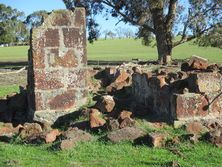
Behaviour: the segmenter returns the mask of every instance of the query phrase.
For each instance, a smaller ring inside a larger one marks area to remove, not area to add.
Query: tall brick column
[[[84,8],[76,8],[74,12],[66,10],[53,11],[45,20],[41,26],[32,30],[31,35],[31,44],[29,52],[28,88],[28,96],[30,115],[36,119],[39,120],[55,121],[57,117],[66,113],[72,111],[85,104],[87,100],[87,81],[86,77],[87,73],[86,36],[85,11]]]

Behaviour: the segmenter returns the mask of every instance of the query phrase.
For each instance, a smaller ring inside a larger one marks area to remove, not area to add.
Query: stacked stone
[[[174,94],[171,103],[171,109],[172,115],[174,119],[181,120],[204,118],[214,118],[222,115],[222,98],[221,94],[222,88],[222,75],[219,73],[203,72],[198,73],[190,74],[190,76],[188,79],[188,85],[190,92],[191,93],[179,94]]]
[[[145,114],[153,113],[159,115],[161,118],[177,120],[185,120],[183,121],[194,119],[209,119],[218,117],[222,117],[222,75],[217,72],[211,72],[193,71],[185,75],[188,77],[179,80],[172,83],[165,83],[165,76],[156,76],[149,73],[150,72],[141,74],[137,73],[133,74],[133,80],[132,84],[133,88],[133,94],[136,104],[141,107],[145,108]],[[181,90],[187,90],[187,92],[181,92]]]
[[[76,8],[75,11],[62,10],[54,11],[47,17],[41,26],[32,30],[31,35],[31,44],[29,52],[28,88],[29,96],[28,95],[29,109],[32,115],[35,111],[35,115],[44,115],[45,112],[64,112],[71,111],[85,104],[87,100],[87,81],[86,77],[87,69],[86,40],[86,35],[85,12],[84,8]]]

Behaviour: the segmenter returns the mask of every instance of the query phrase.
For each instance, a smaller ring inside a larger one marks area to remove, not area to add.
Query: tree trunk
[[[153,19],[152,18],[153,22],[155,31],[156,40],[157,44],[158,56],[158,60],[160,64],[170,64],[171,60],[172,48],[172,40],[171,29],[167,28],[167,26],[165,22],[163,10],[163,4],[162,0],[154,0],[152,4],[153,5],[151,11]]]
[[[160,64],[169,64],[171,63],[172,47],[171,37],[167,37],[169,36],[164,32],[160,31],[156,31],[156,38],[157,46],[158,56],[158,60]]]

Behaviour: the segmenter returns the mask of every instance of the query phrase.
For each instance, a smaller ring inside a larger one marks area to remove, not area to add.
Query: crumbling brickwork
[[[29,109],[32,114],[35,112],[34,116],[44,117],[49,113],[57,112],[55,113],[73,111],[80,106],[85,104],[87,100],[87,81],[86,77],[87,73],[86,39],[85,8],[76,8],[75,11],[62,10],[54,11],[48,16],[40,27],[32,29],[31,36],[31,44],[29,52],[28,88]]]
[[[218,117],[222,116],[222,77],[221,72],[217,70],[212,70],[214,71],[208,69],[204,70],[193,70],[185,72],[176,70],[171,70],[175,72],[167,72],[167,69],[162,69],[164,70],[159,73],[146,72],[142,73],[134,73],[132,83],[134,100],[139,107],[143,107],[147,114],[151,113],[159,115],[162,118],[173,120],[205,119]]]

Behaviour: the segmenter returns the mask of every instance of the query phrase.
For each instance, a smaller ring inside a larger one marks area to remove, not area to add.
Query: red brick
[[[49,101],[49,105],[51,110],[65,110],[69,109],[75,105],[75,94],[76,94],[74,90],[72,90],[67,91],[63,93],[56,96],[50,100]]]
[[[208,115],[208,111],[203,108],[208,105],[208,102],[204,95],[191,93],[187,93],[185,94],[175,94],[171,103],[171,111],[172,111],[175,118],[176,119],[190,118],[197,117],[204,117]]]
[[[45,43],[45,46],[48,47],[59,47],[59,33],[58,29],[50,29],[50,28],[46,30],[45,33],[45,41],[46,39]]]
[[[52,26],[70,26],[71,24],[71,22],[68,12],[62,12],[64,13],[60,12],[59,16],[58,14],[55,15],[53,21],[52,22]]]
[[[30,55],[31,53],[30,57],[31,56],[30,58],[33,63],[34,68],[36,68],[40,69],[45,68],[44,59],[45,54],[44,50],[43,46],[44,48],[44,41],[43,37],[39,37],[41,38],[35,39],[36,40],[34,44],[33,42],[34,47],[33,45],[33,50],[32,48]]]
[[[64,86],[61,80],[62,76],[62,75],[59,71],[47,72],[40,71],[36,71],[35,74],[35,87],[38,89],[43,90],[47,90],[56,89],[64,87]]]
[[[74,55],[74,51],[70,49],[70,50],[67,51],[64,55],[60,56],[59,57],[59,53],[58,49],[51,49],[50,55],[48,56],[53,57],[53,59],[52,62],[49,61],[50,66],[53,67],[66,67],[68,68],[77,67],[78,63],[78,60],[75,54]],[[52,58],[48,58],[51,59],[52,59]]]
[[[77,27],[85,26],[85,9],[83,8],[79,9],[76,9],[75,12],[75,20],[74,25]]]
[[[76,47],[80,44],[84,42],[83,37],[84,36],[80,35],[80,30],[77,28],[63,28],[64,41],[65,47]]]

